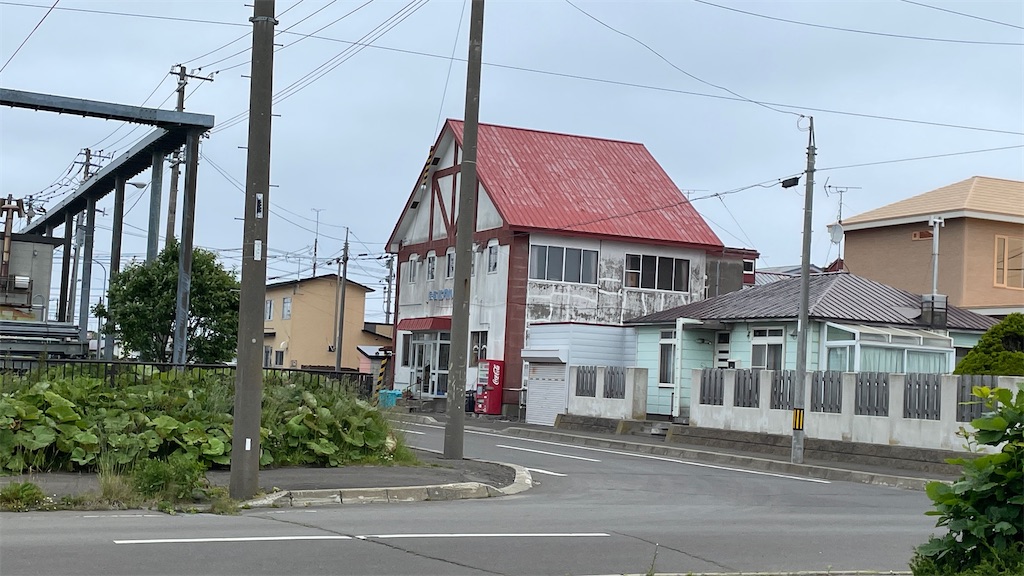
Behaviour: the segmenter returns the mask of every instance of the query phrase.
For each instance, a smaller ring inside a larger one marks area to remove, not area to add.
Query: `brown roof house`
[[[934,231],[938,230],[938,257],[937,294],[947,295],[949,304],[987,315],[999,317],[1014,312],[1024,312],[1024,182],[977,176],[857,215],[842,222],[845,239],[844,265],[849,272],[919,294],[932,294],[932,262]]]

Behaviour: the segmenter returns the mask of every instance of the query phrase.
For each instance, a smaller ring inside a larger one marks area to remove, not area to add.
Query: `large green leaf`
[[[79,420],[82,417],[69,405],[54,405],[46,410],[46,414],[58,422],[61,423],[71,422]]]
[[[165,438],[181,426],[181,422],[168,415],[164,414],[152,419],[150,424],[161,438]]]

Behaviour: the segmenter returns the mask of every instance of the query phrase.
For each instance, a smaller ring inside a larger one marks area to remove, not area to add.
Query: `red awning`
[[[400,320],[397,326],[397,330],[402,331],[451,331],[451,317],[424,317],[422,318],[408,318]]]

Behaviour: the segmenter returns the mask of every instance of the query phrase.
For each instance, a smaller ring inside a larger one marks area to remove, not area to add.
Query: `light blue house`
[[[648,369],[648,414],[688,418],[692,398],[692,370],[702,368],[749,368],[767,370],[792,370],[796,368],[800,278],[795,277],[628,320],[636,328],[637,366]],[[827,273],[811,275],[807,367],[809,371],[826,370],[901,373],[948,373],[996,320],[952,305],[930,323],[922,318],[921,296],[851,274]]]

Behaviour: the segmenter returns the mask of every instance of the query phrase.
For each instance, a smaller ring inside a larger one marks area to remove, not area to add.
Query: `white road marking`
[[[82,518],[127,518],[150,517],[158,517],[167,516],[164,514],[111,514],[107,515],[83,515]]]
[[[426,434],[423,432],[404,429],[395,428],[395,430],[409,434],[422,435]]]
[[[496,447],[514,450],[518,450],[528,452],[559,457],[594,462],[601,462],[600,460],[577,456],[562,454],[519,447],[498,444]]]
[[[242,537],[221,537],[199,538],[177,538],[155,539],[123,540],[113,540],[114,544],[166,544],[189,543],[208,543],[241,542],[286,541],[325,540],[350,540],[354,538],[350,536],[334,535],[309,535],[305,536],[264,536]]]
[[[525,442],[529,442],[611,454],[639,458],[675,463],[705,468],[786,479],[813,483],[832,484],[826,480],[753,470],[723,466],[657,456],[584,446],[527,438],[523,438],[486,432],[468,431],[469,433],[500,438],[507,440],[514,439]],[[415,423],[415,425],[430,428],[445,429],[441,426]]]
[[[566,477],[568,474],[554,472],[546,470],[535,468],[526,468],[527,471],[548,475],[559,477]]]
[[[609,537],[609,533],[458,533],[436,534],[425,533],[421,534],[387,534],[356,536],[357,539],[365,540],[368,539],[407,539],[430,538],[525,538],[540,537],[544,538],[565,537],[569,538],[592,537]]]

